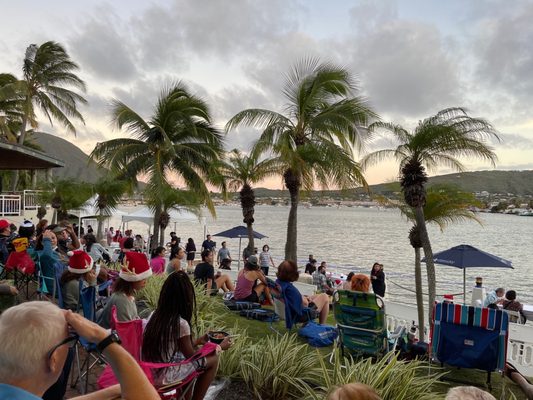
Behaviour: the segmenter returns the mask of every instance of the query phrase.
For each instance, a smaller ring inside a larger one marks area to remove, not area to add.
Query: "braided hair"
[[[187,274],[183,271],[175,271],[169,275],[162,287],[157,307],[151,317],[144,331],[142,354],[144,360],[154,362],[168,362],[170,357],[179,350],[180,328],[180,317],[187,321],[190,327],[196,308],[196,301],[194,287]]]

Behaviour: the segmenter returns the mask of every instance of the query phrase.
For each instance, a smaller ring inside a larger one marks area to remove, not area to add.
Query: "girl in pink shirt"
[[[150,265],[154,274],[162,274],[165,270],[165,266],[166,260],[164,256],[165,256],[166,250],[164,247],[160,246],[158,247],[157,247],[153,254],[153,256],[150,262]]]

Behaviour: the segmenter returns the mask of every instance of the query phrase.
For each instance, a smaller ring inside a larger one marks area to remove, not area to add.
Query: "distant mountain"
[[[80,149],[69,141],[64,139],[47,133],[38,132],[32,135],[32,141],[40,147],[41,151],[59,160],[65,162],[65,167],[52,169],[53,176],[63,179],[74,179],[81,181],[92,183],[96,182],[99,178],[105,174],[105,170],[100,169],[96,163],[89,161],[89,157]]]

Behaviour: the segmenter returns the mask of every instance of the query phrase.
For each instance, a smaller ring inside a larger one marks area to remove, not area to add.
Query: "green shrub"
[[[308,345],[298,342],[296,335],[286,334],[282,336],[268,336],[251,345],[241,356],[241,373],[244,380],[253,391],[256,397],[263,400],[301,398],[306,391],[311,390],[309,385],[313,385],[320,381],[321,371],[316,353],[309,351]]]
[[[320,386],[308,389],[306,395],[310,399],[322,399],[337,386],[343,385],[347,383],[358,382],[366,384],[374,388],[379,394],[383,400],[418,400],[439,398],[440,395],[432,391],[432,388],[444,374],[435,369],[436,373],[430,373],[427,368],[427,364],[419,361],[401,361],[397,359],[397,355],[391,353],[377,362],[371,358],[364,359],[355,361],[351,359],[341,357],[338,350],[335,350],[332,365],[322,358],[320,359],[322,382]]]

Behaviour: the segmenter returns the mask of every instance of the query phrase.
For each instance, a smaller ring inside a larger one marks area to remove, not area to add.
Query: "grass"
[[[439,382],[430,389],[435,392],[441,395],[443,400],[448,389],[453,386],[474,385],[486,390],[485,385],[487,372],[468,369],[459,369],[451,367],[445,367],[441,370],[437,365],[431,365],[430,367],[417,372],[418,376],[428,376],[428,371],[433,373],[442,371],[446,373],[446,377],[455,380],[460,380],[466,383],[451,382],[447,380]],[[252,343],[266,337],[278,336],[278,334],[269,328],[270,323],[260,321],[241,317],[237,311],[235,312],[227,310],[223,318],[225,325],[236,327],[240,331],[231,331],[232,334],[239,334],[241,330],[245,330]],[[492,395],[498,399],[501,398],[502,387],[505,394],[504,399],[528,400],[522,392],[519,387],[507,378],[503,378],[499,373],[492,373],[491,377],[492,385]],[[283,321],[273,323],[273,327],[282,334],[288,333],[297,335],[297,329],[293,328],[290,332],[286,329]],[[321,355],[325,356],[331,353],[332,346],[315,349],[309,346],[307,348],[309,352],[315,352],[318,350]],[[332,312],[328,317],[327,323],[331,325],[335,324]],[[297,337],[299,343],[307,343],[304,339]],[[234,340],[238,341],[239,337]]]

